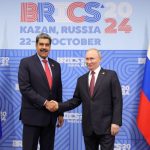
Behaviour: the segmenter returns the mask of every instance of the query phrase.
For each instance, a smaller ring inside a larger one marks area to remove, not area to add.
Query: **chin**
[[[40,56],[44,59],[48,56]]]
[[[90,68],[88,68],[91,72],[93,69],[89,67]]]

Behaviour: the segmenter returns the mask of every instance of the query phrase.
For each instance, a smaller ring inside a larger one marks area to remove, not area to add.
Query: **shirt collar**
[[[100,72],[101,69],[101,66],[99,64],[98,69],[97,67],[94,71],[96,75],[97,74]],[[91,74],[92,70],[91,72],[90,70],[90,76]]]
[[[38,54],[37,52],[37,55],[41,62],[42,62],[43,58],[41,58]],[[44,58],[48,61],[48,57]]]

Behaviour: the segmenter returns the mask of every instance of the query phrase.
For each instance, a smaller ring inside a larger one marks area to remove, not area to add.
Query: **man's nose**
[[[46,46],[47,45],[43,44],[43,48],[46,48]]]

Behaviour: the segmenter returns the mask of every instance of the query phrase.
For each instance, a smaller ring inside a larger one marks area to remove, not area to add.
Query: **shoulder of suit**
[[[35,59],[33,58],[37,56],[33,55],[32,56],[26,57],[21,59],[21,61],[26,62],[27,60],[27,62],[32,60]]]
[[[103,69],[101,72],[102,75],[108,75],[106,76],[116,77],[117,75],[116,71],[107,69]]]
[[[51,63],[60,65],[60,63],[59,63],[55,60],[51,58],[48,58],[48,59]]]
[[[84,79],[88,77],[89,72],[88,72],[84,74],[77,79],[80,80]]]
[[[107,69],[102,69],[103,72],[112,74],[117,73],[113,70]]]

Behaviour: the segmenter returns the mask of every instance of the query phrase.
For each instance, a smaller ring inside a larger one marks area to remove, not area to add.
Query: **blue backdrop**
[[[138,109],[140,91],[143,77],[146,54],[150,39],[150,8],[149,10],[150,1],[132,0],[123,0],[125,1],[117,0],[106,1],[102,0],[97,1],[87,0],[78,1],[72,0],[53,0],[49,1],[35,0],[12,0],[14,1],[4,0],[0,6],[0,91],[0,108],[2,127],[2,137],[0,140],[0,150],[22,150],[22,125],[19,120],[19,116],[21,100],[17,79],[18,69],[20,59],[35,54],[35,36],[41,32],[46,32],[52,37],[53,41],[50,56],[61,64],[63,88],[63,100],[65,101],[72,97],[76,83],[78,77],[84,74],[87,70],[84,59],[85,51],[90,48],[96,48],[101,50],[102,56],[101,66],[108,69],[112,69],[116,71],[119,77],[121,83],[123,96],[123,125],[119,133],[116,137],[115,146],[114,150],[148,150],[150,149],[137,128],[136,118]],[[64,114],[65,122],[62,128],[56,130],[55,150],[85,150],[82,134],[81,121],[82,121],[81,106]]]

